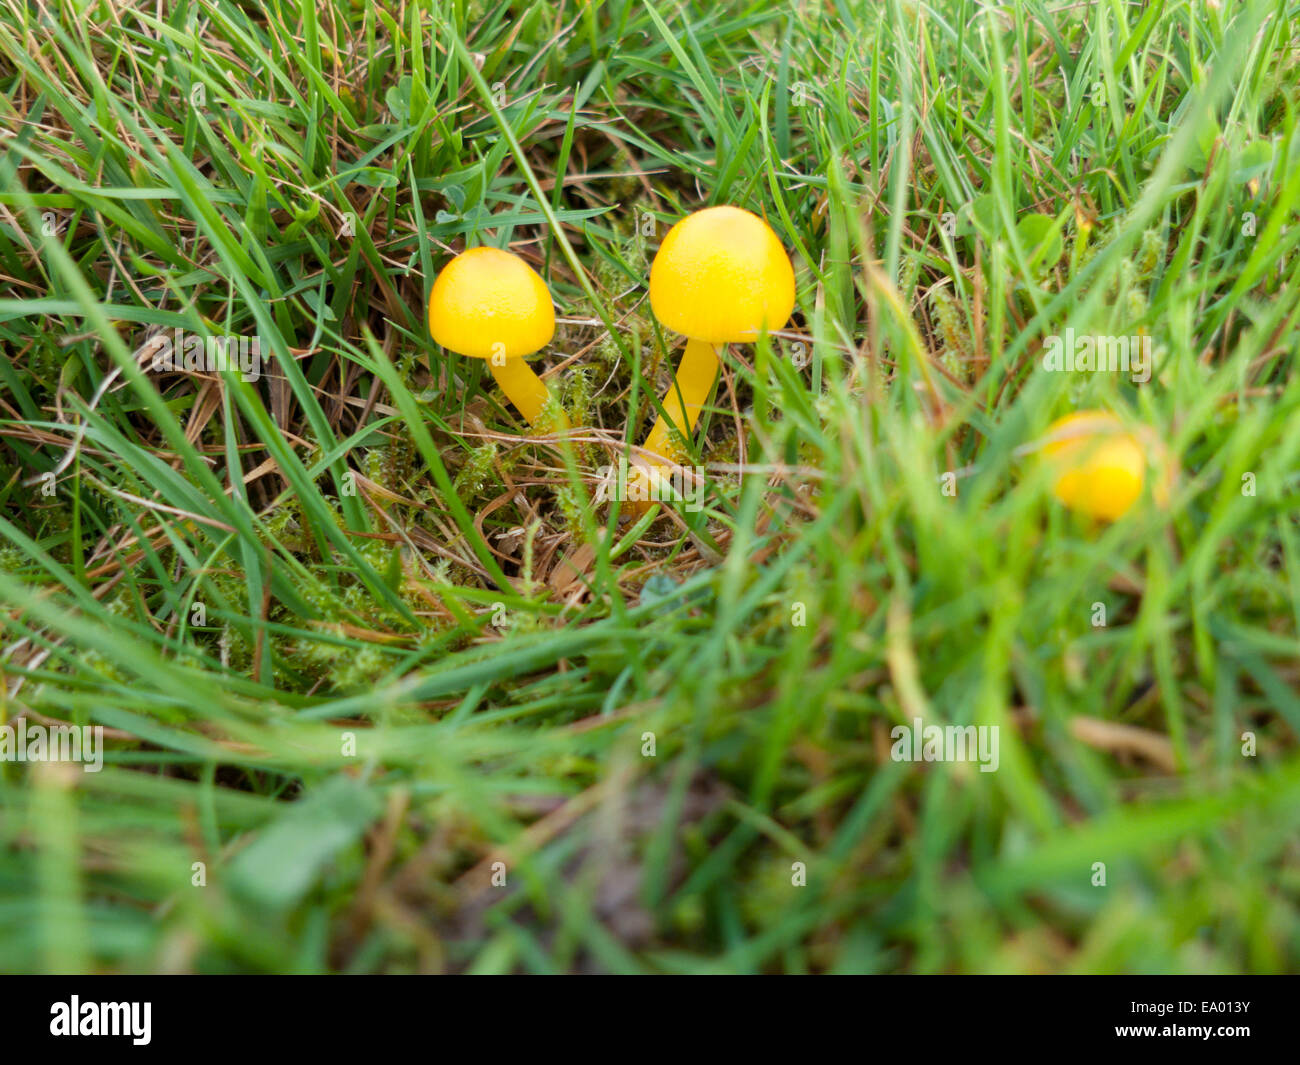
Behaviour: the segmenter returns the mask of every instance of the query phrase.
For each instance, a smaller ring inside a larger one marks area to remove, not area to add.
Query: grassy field
[[[1300,520],[1300,7],[1294,0],[647,2],[38,3],[0,0],[0,721],[8,729],[103,726],[103,765],[0,761],[0,972],[1275,972],[1300,970]],[[731,349],[688,458],[708,472],[702,508],[658,507],[634,522],[602,496],[602,471],[645,437],[682,346],[650,313],[648,267],[670,224],[709,204],[736,204],[766,218],[795,263],[798,307],[786,329]],[[448,355],[430,339],[424,312],[433,278],[454,253],[480,244],[511,248],[549,284],[560,325],[534,366],[560,398],[573,429],[533,435],[480,362]],[[1089,408],[1116,412],[1151,454],[1143,499],[1119,521],[1098,525],[1058,504],[1038,448],[1055,418]],[[998,768],[892,758],[893,729],[917,721],[998,729]],[[1150,375],[1048,369],[1045,345],[1068,332],[1149,342]],[[160,337],[258,338],[261,373],[152,368]]]

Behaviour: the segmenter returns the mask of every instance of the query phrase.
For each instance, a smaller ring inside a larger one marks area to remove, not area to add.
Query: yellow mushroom
[[[786,324],[795,306],[795,280],[791,261],[773,230],[759,216],[732,206],[716,206],[693,213],[675,224],[665,237],[651,266],[649,293],[654,314],[665,326],[689,339],[672,385],[662,403],[667,418],[659,416],[643,446],[647,451],[675,463],[683,454],[672,437],[674,428],[688,439],[718,377],[720,347],[733,342],[753,342],[763,330],[777,330]],[[667,469],[667,465],[636,460],[652,476]],[[639,499],[632,509],[635,514],[644,513],[651,501]]]
[[[1139,435],[1128,430],[1117,416],[1103,411],[1082,411],[1060,418],[1049,428],[1043,450],[1044,458],[1052,467],[1052,493],[1064,506],[1100,521],[1113,521],[1126,514],[1142,494],[1149,456]]]
[[[498,385],[531,425],[536,425],[552,396],[546,386],[524,360],[547,345],[554,335],[555,317],[549,290],[541,277],[522,258],[498,248],[478,247],[459,254],[436,277],[429,298],[428,314],[430,334],[440,346],[464,356],[485,360]]]

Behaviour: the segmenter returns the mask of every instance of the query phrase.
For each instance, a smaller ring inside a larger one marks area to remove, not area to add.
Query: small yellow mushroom
[[[1049,428],[1042,454],[1053,470],[1052,494],[1066,507],[1100,521],[1115,521],[1129,511],[1142,494],[1149,456],[1139,435],[1127,429],[1118,417],[1103,411],[1084,411],[1062,417]]]
[[[450,261],[437,276],[429,297],[428,315],[431,337],[444,348],[465,356],[485,360],[501,389],[532,426],[537,424],[552,395],[524,360],[547,345],[554,335],[555,317],[550,293],[543,279],[520,257],[498,248],[480,247],[465,251]]]
[[[675,224],[665,237],[652,263],[649,286],[650,303],[656,316],[666,327],[689,338],[673,383],[662,403],[667,417],[658,418],[643,446],[646,450],[671,462],[681,458],[681,449],[674,443],[673,430],[689,438],[717,378],[720,347],[733,342],[753,342],[763,330],[779,329],[786,324],[795,306],[795,279],[791,262],[775,233],[762,218],[740,208],[720,205],[693,213]],[[648,472],[663,475],[666,465],[640,462],[642,476]],[[635,503],[633,514],[643,514],[650,502]]]

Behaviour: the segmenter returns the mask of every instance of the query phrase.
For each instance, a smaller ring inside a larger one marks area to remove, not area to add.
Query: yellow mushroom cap
[[[1127,430],[1118,417],[1103,411],[1086,411],[1069,415],[1054,422],[1047,432],[1049,441],[1043,448],[1044,456],[1054,469],[1053,494],[1065,506],[1099,520],[1114,521],[1127,512],[1140,496],[1144,485],[1147,456],[1139,438]]]
[[[428,309],[429,329],[434,340],[446,349],[471,358],[489,359],[498,354],[508,359],[534,354],[548,344],[554,334],[555,320],[553,305],[545,282],[522,258],[504,250],[480,246],[461,253],[445,266],[432,285]]]
[[[791,262],[775,233],[759,216],[733,206],[718,206],[695,212],[675,224],[664,238],[651,266],[649,292],[654,315],[672,331],[711,344],[753,341],[762,329],[775,330],[785,326],[795,306],[795,280]]]

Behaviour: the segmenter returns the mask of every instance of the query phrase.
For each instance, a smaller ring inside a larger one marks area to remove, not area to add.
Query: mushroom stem
[[[716,347],[700,340],[689,339],[676,372],[674,385],[670,387],[663,400],[664,413],[673,417],[670,423],[663,415],[657,419],[644,444],[645,449],[663,457],[676,460],[682,456],[682,449],[673,440],[672,430],[675,426],[683,438],[690,437],[716,380],[720,364]]]
[[[717,347],[704,341],[688,339],[672,385],[663,399],[664,415],[671,415],[671,421],[663,415],[657,419],[643,446],[646,451],[676,463],[685,453],[672,435],[675,427],[683,438],[689,438],[697,424],[699,416],[714,386],[720,365]],[[667,477],[668,465],[659,463],[638,466],[632,473],[641,483],[643,499],[632,501],[630,508],[634,517],[641,517],[656,502],[648,498],[651,483],[647,476],[650,471],[657,471]]]
[[[488,359],[489,370],[506,396],[523,415],[530,425],[536,424],[550,399],[550,393],[546,386],[523,358],[507,358],[502,365]]]

